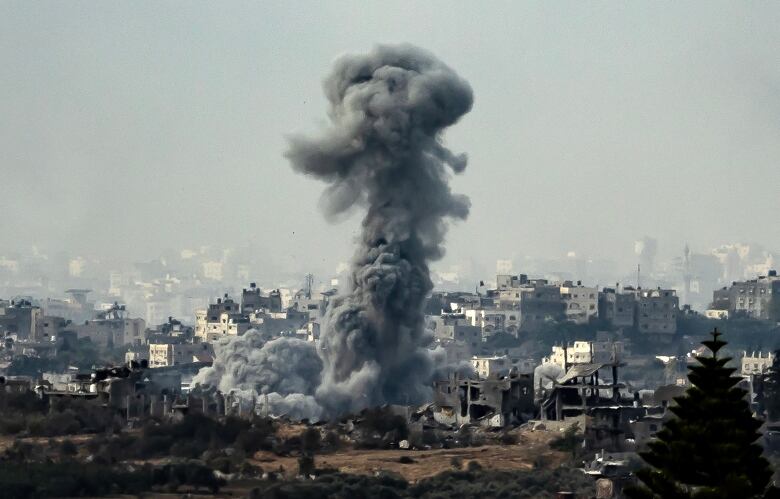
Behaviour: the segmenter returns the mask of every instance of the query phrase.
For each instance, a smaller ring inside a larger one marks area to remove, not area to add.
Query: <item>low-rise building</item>
[[[469,325],[479,327],[481,331],[482,337],[487,337],[497,332],[505,332],[509,334],[516,334],[519,328],[520,322],[520,309],[463,309],[464,313]]]
[[[724,320],[729,318],[729,313],[728,309],[708,309],[703,312],[704,317],[708,319],[719,320]]]
[[[619,362],[623,354],[623,342],[601,341],[575,341],[564,346],[553,346],[552,351],[550,356],[542,360],[544,364],[550,363],[558,365],[565,370],[573,365],[597,363],[605,364]]]
[[[512,363],[509,357],[505,356],[491,356],[487,357],[483,356],[473,356],[471,362],[475,371],[481,379],[485,379],[492,377],[507,375],[512,367]]]
[[[148,347],[149,351],[148,359],[150,368],[163,367],[200,362],[209,362],[213,360],[214,352],[212,345],[208,343],[180,343],[171,342],[167,343],[150,343]]]
[[[774,359],[774,354],[770,352],[765,354],[762,352],[753,352],[749,354],[744,351],[740,361],[741,367],[741,375],[746,377],[766,374],[771,369]]]

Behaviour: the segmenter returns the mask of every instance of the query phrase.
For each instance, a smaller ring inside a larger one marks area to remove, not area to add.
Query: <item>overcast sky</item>
[[[47,2],[5,1],[0,3],[0,198],[2,210],[0,250],[38,245],[85,254],[139,259],[157,256],[162,249],[202,245],[231,246],[251,241],[305,267],[309,261],[333,268],[351,255],[358,217],[330,226],[316,209],[322,184],[293,173],[283,157],[286,133],[315,130],[326,118],[321,82],[335,56],[367,50],[375,43],[409,42],[428,48],[468,80],[475,91],[475,108],[445,136],[449,148],[470,153],[470,166],[453,186],[473,199],[471,218],[451,228],[444,267],[452,262],[561,255],[569,251],[597,258],[627,259],[634,240],[647,234],[658,238],[660,252],[679,252],[686,240],[695,251],[734,241],[758,242],[780,249],[780,231],[776,227],[780,174],[780,2],[365,2]]]

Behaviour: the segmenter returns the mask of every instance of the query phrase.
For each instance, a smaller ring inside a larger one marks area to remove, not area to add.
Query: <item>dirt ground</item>
[[[453,459],[458,458],[464,467],[470,461],[477,461],[483,468],[505,470],[531,469],[540,459],[548,466],[555,467],[565,459],[564,454],[549,449],[549,441],[556,436],[553,432],[529,431],[517,432],[518,443],[509,445],[486,445],[478,447],[426,450],[370,450],[348,449],[333,453],[319,455],[315,457],[315,463],[318,468],[335,468],[343,472],[361,474],[372,474],[382,470],[398,473],[411,483],[435,475],[441,472],[453,469]],[[253,463],[261,467],[266,471],[278,471],[282,469],[285,475],[295,475],[298,465],[296,457],[279,457],[270,452],[261,451],[254,455]],[[405,464],[399,461],[404,456],[411,458],[414,462]]]

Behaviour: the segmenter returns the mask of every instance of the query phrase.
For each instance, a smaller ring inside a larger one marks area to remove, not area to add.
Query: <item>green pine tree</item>
[[[769,463],[762,455],[762,447],[757,443],[761,422],[754,418],[745,399],[746,392],[736,386],[740,378],[733,375],[735,369],[725,366],[731,359],[727,357],[718,357],[718,353],[726,343],[719,338],[721,334],[716,329],[712,333],[712,339],[701,343],[711,351],[711,355],[697,357],[698,365],[689,367],[689,380],[692,386],[670,409],[676,417],[667,422],[641,456],[652,467],[638,471],[637,476],[644,484],[626,491],[629,497],[638,498],[686,499],[691,498],[703,499],[775,497],[777,489],[768,487],[772,474]]]
[[[772,365],[768,373],[764,376],[763,383],[763,389],[762,404],[769,418],[774,421],[780,419],[780,350],[775,352]]]

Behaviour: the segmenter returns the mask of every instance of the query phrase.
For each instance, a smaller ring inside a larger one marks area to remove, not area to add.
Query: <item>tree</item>
[[[763,379],[763,392],[762,403],[770,420],[775,420],[780,419],[780,349],[774,353],[774,357],[772,365],[769,371]]]
[[[676,417],[667,422],[648,446],[650,451],[639,454],[652,467],[640,470],[637,475],[644,485],[627,490],[629,497],[674,499],[693,498],[707,499],[736,498],[775,497],[777,489],[766,490],[772,474],[768,461],[762,457],[762,447],[757,444],[761,422],[753,417],[745,397],[747,392],[736,386],[740,378],[732,375],[736,369],[725,366],[731,359],[727,357],[718,357],[718,353],[726,343],[718,337],[722,335],[716,329],[711,333],[712,339],[701,343],[711,351],[711,355],[696,357],[698,365],[689,367],[689,380],[692,385],[670,410]]]

